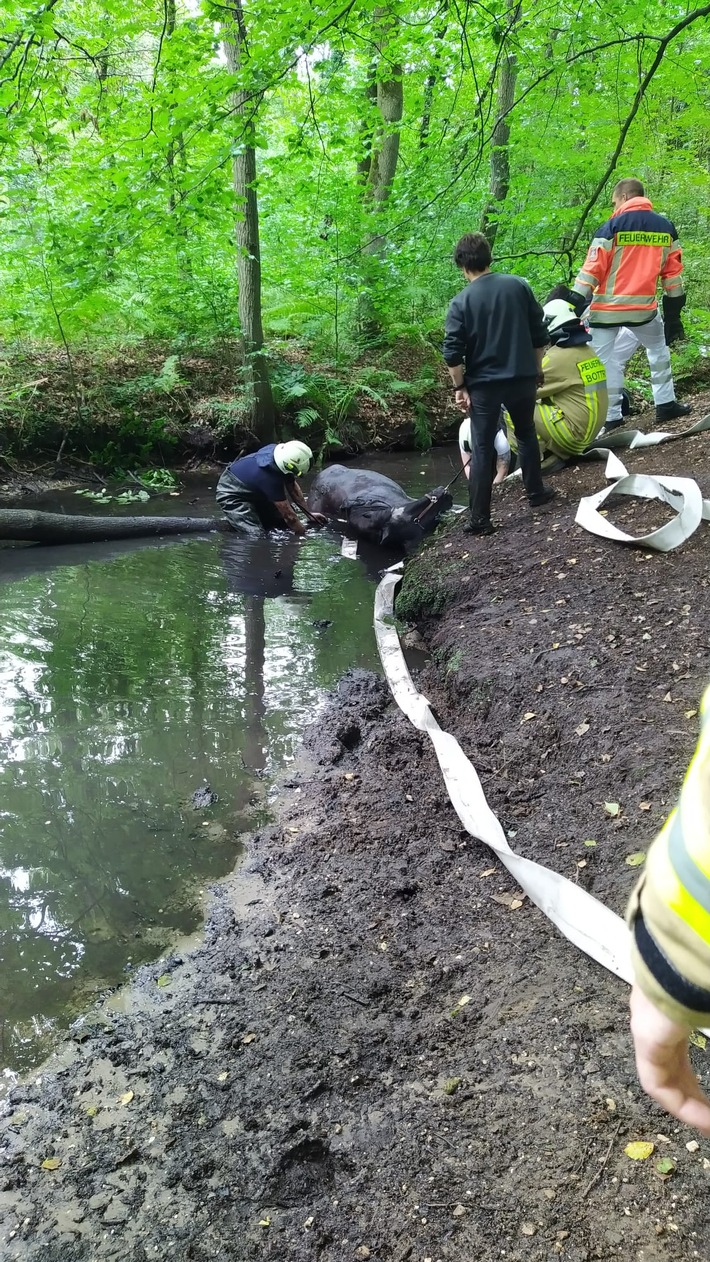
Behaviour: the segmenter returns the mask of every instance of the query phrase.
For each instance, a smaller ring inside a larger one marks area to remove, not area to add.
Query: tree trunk
[[[377,54],[375,72],[376,90],[370,81],[368,85],[368,98],[376,101],[379,119],[372,142],[366,181],[364,187],[364,205],[373,209],[375,217],[381,213],[390,195],[395,177],[400,147],[400,126],[403,116],[403,68],[401,63],[392,60],[389,51],[392,33],[396,31],[398,19],[392,9],[381,7],[375,10],[373,22],[375,31]],[[365,220],[367,239],[363,247],[365,290],[359,300],[357,318],[360,334],[367,339],[378,336],[380,323],[373,298],[379,272],[379,262],[383,258],[387,239],[376,230],[376,219],[368,216]]]
[[[0,509],[0,539],[28,541],[51,545],[73,543],[85,543],[136,537],[199,532],[226,531],[229,527],[225,519],[177,517],[129,516],[104,517],[100,516],[55,514],[31,510],[18,510]]]
[[[234,112],[242,127],[238,150],[233,163],[233,184],[239,210],[236,226],[238,286],[238,308],[246,359],[245,368],[250,410],[250,426],[256,438],[263,443],[275,441],[275,421],[273,400],[264,348],[261,302],[261,271],[254,126],[261,99],[240,88],[233,94]],[[231,5],[232,20],[222,25],[224,51],[230,75],[238,76],[248,56],[245,25],[241,0]]]
[[[372,162],[373,137],[374,133],[371,120],[372,110],[377,104],[376,62],[371,62],[365,92],[365,100],[366,104],[359,124],[360,134],[360,145],[361,155],[357,164],[358,181],[364,188],[368,184]]]
[[[448,21],[446,17],[435,33],[437,44],[435,48],[430,70],[425,82],[419,136],[419,148],[424,149],[428,145],[434,99],[434,91],[441,74],[440,67],[441,51],[448,27]]]
[[[391,61],[388,50],[391,34],[396,28],[398,19],[394,13],[383,7],[375,11],[374,18],[378,55],[376,75],[376,102],[381,120],[374,140],[366,189],[366,193],[377,204],[381,204],[389,197],[395,176],[400,146],[400,125],[403,115],[403,68],[401,63]]]
[[[514,102],[518,68],[516,52],[502,50],[499,67],[497,95],[497,118],[491,139],[489,199],[483,210],[480,231],[486,235],[492,248],[498,232],[500,213],[509,191],[510,181],[509,149],[510,129],[509,114]],[[509,24],[505,39],[509,39],[514,32],[520,16],[519,0],[512,0],[508,9]]]

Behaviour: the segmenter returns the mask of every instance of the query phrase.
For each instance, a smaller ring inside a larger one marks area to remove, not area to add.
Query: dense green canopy
[[[220,344],[240,332],[236,232],[252,182],[240,159],[255,148],[265,335],[305,338],[322,358],[342,360],[358,339],[438,334],[445,304],[457,284],[450,247],[461,232],[485,225],[500,263],[527,276],[539,291],[576,270],[591,230],[608,215],[610,187],[623,174],[642,177],[657,207],[676,221],[685,249],[691,313],[688,331],[697,339],[707,327],[710,272],[709,212],[710,4],[692,10],[676,2],[620,0],[615,4],[501,0],[497,5],[450,0],[437,3],[307,0],[251,0],[231,6],[190,0],[50,0],[36,9],[26,0],[6,0],[0,26],[0,208],[2,308],[0,330],[5,339],[52,338],[68,351],[84,339],[158,337],[180,348]],[[259,352],[259,330],[247,332],[247,348]]]

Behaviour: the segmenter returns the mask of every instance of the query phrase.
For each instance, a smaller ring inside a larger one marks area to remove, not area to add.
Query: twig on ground
[[[609,1160],[615,1142],[621,1128],[622,1123],[620,1120],[610,1141],[605,1155],[598,1169],[594,1174],[585,1188],[582,1193],[582,1201],[584,1201],[591,1190],[599,1180]]]
[[[342,996],[363,1007],[368,1007],[370,1002],[348,992],[343,990],[340,992]]]

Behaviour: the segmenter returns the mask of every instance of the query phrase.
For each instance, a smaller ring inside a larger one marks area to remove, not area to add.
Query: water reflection
[[[54,566],[56,550],[36,549],[22,558],[23,576],[0,585],[0,892],[2,1061],[17,1069],[36,1063],[56,1029],[85,1007],[96,992],[123,979],[127,967],[155,957],[178,935],[190,934],[200,923],[200,886],[230,869],[238,853],[237,834],[253,825],[265,808],[265,779],[292,754],[296,738],[326,691],[353,664],[377,666],[371,630],[372,585],[361,563],[340,559],[338,541],[323,535],[305,540],[246,541],[225,537],[115,550],[72,565]],[[190,795],[207,782],[219,799],[208,811],[194,811]]]

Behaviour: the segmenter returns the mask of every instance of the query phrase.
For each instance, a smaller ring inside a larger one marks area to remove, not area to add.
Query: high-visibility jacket
[[[547,351],[542,363],[544,382],[537,392],[538,403],[535,414],[535,427],[545,446],[563,459],[582,453],[604,425],[608,403],[605,368],[592,348],[587,345],[565,347],[552,345]]]
[[[701,711],[701,734],[681,791],[679,802],[649,851],[643,875],[632,896],[628,917],[633,936],[633,953],[636,978],[644,993],[670,1018],[681,1023],[706,1025],[710,1007],[710,687],[706,692]]]
[[[649,199],[645,197],[634,197],[624,203],[596,233],[573,287],[575,291],[591,299],[590,323],[592,327],[643,324],[654,318],[657,310],[656,290],[660,277],[665,295],[678,298],[683,295],[682,256],[675,227],[671,221],[655,212]]]

